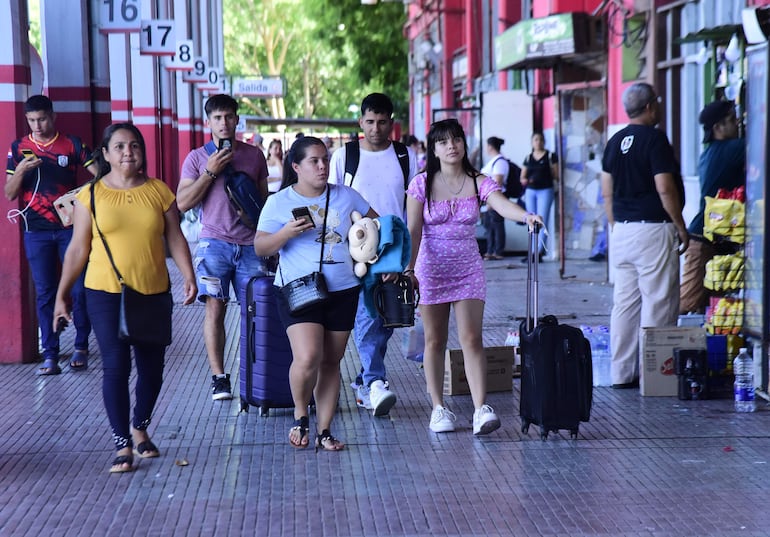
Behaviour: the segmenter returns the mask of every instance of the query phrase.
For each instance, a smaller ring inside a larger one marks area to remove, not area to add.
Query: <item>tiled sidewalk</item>
[[[421,369],[402,357],[400,333],[393,338],[387,359],[392,386],[400,399],[388,417],[379,419],[356,407],[351,389],[344,388],[333,432],[348,445],[340,454],[290,449],[286,440],[292,418],[289,410],[272,410],[267,418],[255,411],[239,414],[239,400],[212,403],[201,329],[204,307],[195,305],[175,309],[175,343],[168,349],[165,384],[150,431],[163,456],[140,461],[132,474],[110,475],[107,470],[114,454],[101,398],[101,376],[98,352],[87,372],[64,371],[59,377],[34,377],[35,364],[5,366],[0,427],[0,536],[104,536],[108,535],[255,536],[506,536],[510,535],[763,536],[770,534],[770,510],[764,507],[770,487],[770,414],[764,404],[757,414],[736,415],[729,400],[684,402],[673,398],[641,398],[637,392],[596,388],[591,422],[582,425],[577,442],[564,432],[541,442],[535,431],[522,435],[518,415],[518,381],[512,393],[492,393],[488,399],[503,419],[502,430],[480,440],[471,435],[472,404],[468,395],[448,398],[461,426],[455,434],[437,435],[427,431],[430,408]],[[575,261],[567,269],[580,277],[560,279],[556,262],[542,265],[541,309],[573,324],[608,324],[611,288],[603,283],[603,265]],[[515,317],[523,314],[525,270],[516,257],[488,264],[489,298],[485,318],[485,345],[501,344]],[[238,305],[228,308],[227,367],[238,387]],[[350,347],[342,365],[345,387],[355,375],[357,358]]]

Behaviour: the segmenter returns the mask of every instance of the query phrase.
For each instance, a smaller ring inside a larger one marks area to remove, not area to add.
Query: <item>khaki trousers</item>
[[[612,384],[618,384],[631,382],[639,378],[639,331],[641,327],[675,326],[679,308],[679,272],[678,239],[674,225],[669,223],[616,222],[610,234],[610,257],[615,273],[615,278],[611,319],[611,349],[612,355],[611,372]]]

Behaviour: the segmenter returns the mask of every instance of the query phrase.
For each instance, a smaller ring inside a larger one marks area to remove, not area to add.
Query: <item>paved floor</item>
[[[756,414],[736,415],[729,400],[684,402],[673,398],[641,398],[637,392],[595,388],[592,421],[582,425],[576,442],[563,432],[542,442],[536,433],[522,434],[518,417],[518,380],[512,392],[491,394],[489,400],[503,419],[503,429],[481,440],[471,435],[472,404],[468,395],[447,399],[459,418],[460,431],[441,436],[428,432],[429,402],[419,365],[401,357],[401,333],[393,338],[387,355],[391,381],[400,400],[387,418],[376,418],[356,407],[351,389],[344,389],[333,430],[348,446],[340,454],[290,449],[285,438],[292,419],[290,411],[272,410],[267,418],[257,412],[239,413],[239,400],[212,403],[208,389],[209,376],[200,331],[204,308],[197,305],[175,309],[176,337],[168,351],[165,383],[150,432],[163,453],[159,459],[141,460],[132,474],[111,475],[107,472],[113,451],[100,393],[100,363],[94,342],[92,366],[86,373],[66,370],[58,377],[34,377],[35,364],[2,366],[6,385],[0,396],[0,536],[104,536],[108,535],[209,536],[501,536],[505,535],[762,536],[770,535],[770,511],[766,507],[770,469],[770,415],[764,405]],[[561,280],[556,262],[542,265],[542,309],[572,324],[607,324],[611,293],[601,264],[572,260],[564,273],[577,277]],[[523,309],[525,270],[516,257],[488,264],[489,300],[485,316],[485,344],[498,346]],[[237,387],[237,332],[239,311],[235,304],[228,309],[227,367]],[[351,348],[343,361],[343,381],[350,382],[358,366]],[[64,335],[65,349],[72,352],[70,328]]]

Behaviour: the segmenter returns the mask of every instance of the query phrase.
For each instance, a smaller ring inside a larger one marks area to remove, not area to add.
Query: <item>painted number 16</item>
[[[120,0],[119,4],[119,21],[128,23],[136,21],[139,15],[138,0]],[[116,0],[103,0],[103,2],[108,8],[107,12],[109,22],[111,23],[116,21]]]

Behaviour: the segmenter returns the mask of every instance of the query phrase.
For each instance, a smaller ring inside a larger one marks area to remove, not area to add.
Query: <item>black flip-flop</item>
[[[57,375],[61,374],[61,369],[58,364],[58,361],[54,359],[45,359],[42,366],[37,369],[36,375],[41,376],[46,376]]]
[[[89,363],[88,364],[89,359],[87,351],[79,350],[75,350],[70,360],[69,365],[72,370],[77,371],[87,370]]]
[[[160,456],[158,448],[149,440],[147,440],[138,444],[134,450],[135,454],[142,458],[156,458]]]
[[[133,463],[133,457],[129,455],[122,455],[117,457],[112,461],[112,465],[109,471],[111,473],[125,473],[130,472],[134,470]],[[127,463],[128,467],[124,467]]]

